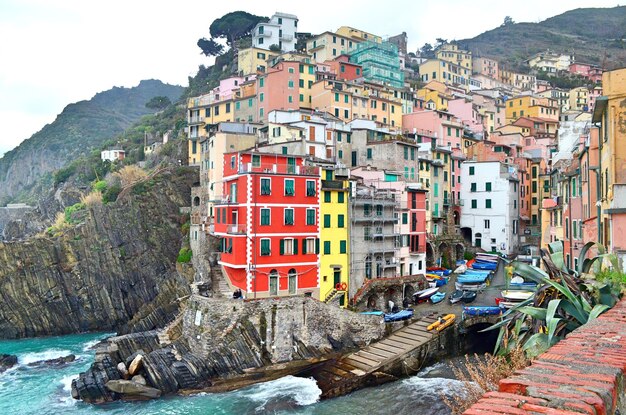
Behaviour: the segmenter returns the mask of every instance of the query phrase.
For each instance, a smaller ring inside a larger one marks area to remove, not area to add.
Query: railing
[[[265,37],[271,37],[272,35],[272,31],[270,30],[264,30],[263,32],[259,32],[258,35],[258,36]]]
[[[254,165],[251,163],[240,164],[239,170],[239,174],[254,173],[277,174],[295,175],[314,176],[319,176],[319,167],[311,166],[303,166],[280,164],[268,164]]]
[[[213,203],[217,205],[224,204],[237,203],[236,196],[235,198],[230,196],[231,195],[216,195],[214,201],[213,199]]]
[[[339,190],[344,190],[344,182],[339,180],[322,180],[322,189]]]
[[[229,234],[246,234],[247,230],[247,229],[246,225],[242,224],[227,224],[226,227],[226,232]]]
[[[293,40],[293,36],[289,34],[282,34],[282,35],[278,37],[282,40],[289,41]]]
[[[189,124],[199,124],[204,122],[204,117],[198,116],[193,116],[189,118]]]

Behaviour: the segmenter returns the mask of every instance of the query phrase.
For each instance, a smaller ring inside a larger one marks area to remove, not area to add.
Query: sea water
[[[319,402],[320,390],[313,379],[301,378],[290,376],[227,393],[202,393],[187,397],[172,396],[146,402],[119,402],[101,405],[89,405],[71,398],[71,381],[92,364],[94,354],[93,345],[110,334],[100,333],[6,341],[0,341],[0,353],[18,355],[18,365],[0,375],[0,414],[21,415],[67,414],[71,415],[94,414],[118,415],[233,414],[339,414],[365,410],[369,415],[410,413],[435,415],[451,413],[441,399],[441,395],[463,393],[462,383],[451,378],[450,369],[444,364],[438,364],[424,370],[417,375],[400,381],[373,388],[364,389],[343,397]],[[42,365],[28,367],[28,363],[70,355],[75,353],[76,361],[57,367]]]

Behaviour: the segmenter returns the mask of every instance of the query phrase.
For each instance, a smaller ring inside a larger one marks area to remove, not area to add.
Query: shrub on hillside
[[[132,184],[137,182],[147,177],[147,172],[136,165],[129,165],[125,166],[117,172],[114,173],[115,176],[119,178],[122,188]]]
[[[75,220],[73,216],[75,213],[84,210],[87,206],[83,203],[76,203],[76,204],[66,207],[64,211],[64,217],[66,222],[70,224],[75,222]]]
[[[103,195],[100,191],[96,190],[95,190],[82,197],[81,198],[81,203],[83,203],[86,207],[90,207],[99,206],[103,204]]]
[[[192,255],[192,250],[189,248],[181,248],[178,255],[177,262],[182,263],[187,263],[191,261]]]
[[[93,190],[102,193],[106,191],[107,187],[107,182],[104,180],[100,180],[95,182],[94,182],[92,186]]]
[[[117,183],[112,183],[107,189],[104,193],[102,197],[103,204],[104,203],[114,202],[116,201],[118,196],[121,191],[121,186]]]

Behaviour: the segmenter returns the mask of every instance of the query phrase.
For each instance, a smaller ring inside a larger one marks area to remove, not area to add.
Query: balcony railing
[[[272,174],[294,175],[313,176],[319,176],[319,167],[311,166],[302,166],[281,164],[283,165],[275,164],[266,164],[254,165],[251,163],[240,164],[239,170],[239,174],[255,173]]]
[[[322,186],[321,186],[323,190],[345,190],[344,186],[344,182],[339,180],[322,180]]]
[[[226,227],[226,232],[229,234],[246,234],[247,230],[247,229],[246,225],[242,224],[227,224]]]
[[[258,36],[263,37],[271,37],[272,35],[272,31],[270,30],[265,30],[262,32],[258,32]]]
[[[280,40],[289,41],[293,40],[293,36],[289,34],[283,34],[280,36]]]
[[[215,204],[218,205],[237,203],[236,197],[232,197],[229,195],[216,195],[214,200],[211,201]]]
[[[198,124],[200,124],[204,122],[204,117],[198,116],[191,116],[193,117],[189,117],[189,122],[188,120],[189,125]]]

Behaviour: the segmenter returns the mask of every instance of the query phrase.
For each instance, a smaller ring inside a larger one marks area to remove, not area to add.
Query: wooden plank
[[[403,349],[400,349],[396,347],[387,345],[379,342],[379,343],[374,344],[369,346],[370,348],[374,348],[385,351],[389,353],[391,353],[395,355],[403,352]]]
[[[388,358],[394,356],[398,354],[397,351],[390,351],[372,346],[369,347],[363,350],[374,354],[375,354],[384,358]]]
[[[403,333],[408,334],[412,336],[428,339],[432,338],[432,334],[431,332],[423,331],[412,330],[410,331],[406,330],[408,331],[403,331]]]
[[[355,360],[351,357],[347,357],[342,360],[353,366],[357,369],[360,369],[366,371],[372,369],[372,366],[368,364],[360,362],[356,360]],[[350,371],[354,373],[354,369]]]
[[[382,356],[377,354],[373,351],[372,351],[368,350],[361,350],[359,353],[365,357],[369,359],[375,360],[380,362],[384,361],[388,359],[393,356]]]
[[[369,365],[372,367],[374,367],[380,364],[380,360],[378,359],[371,359],[367,357],[362,355],[360,351],[349,356],[350,359]]]
[[[346,371],[338,367],[333,365],[326,368],[325,367],[325,371],[329,372],[335,375],[343,377],[351,377],[352,375],[353,374],[348,371]]]
[[[395,337],[390,337],[386,339],[386,344],[391,344],[388,342],[392,342],[394,343],[403,345],[403,349],[405,349],[408,347],[412,348],[414,344],[410,341],[406,339]]]

